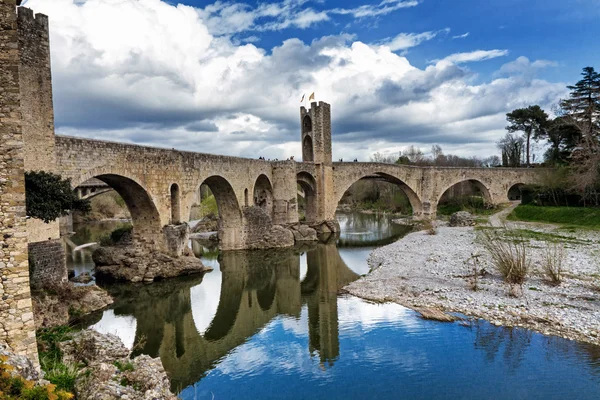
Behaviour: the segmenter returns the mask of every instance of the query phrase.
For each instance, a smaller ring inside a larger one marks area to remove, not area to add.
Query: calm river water
[[[482,321],[470,323],[439,323],[420,319],[413,311],[395,304],[371,304],[354,297],[337,294],[339,289],[368,271],[366,260],[372,248],[394,240],[407,233],[407,229],[391,223],[388,217],[362,214],[339,214],[338,218],[343,231],[337,243],[313,245],[291,250],[217,253],[193,241],[193,251],[215,270],[201,277],[194,276],[146,285],[114,284],[106,287],[116,299],[113,307],[91,318],[86,325],[102,332],[115,334],[136,351],[160,358],[171,379],[173,389],[183,399],[397,399],[600,399],[600,347],[544,336],[524,330],[496,327]],[[90,268],[89,255],[85,251],[71,260],[78,272]],[[86,238],[81,229],[73,241],[80,245],[94,236],[88,233]]]

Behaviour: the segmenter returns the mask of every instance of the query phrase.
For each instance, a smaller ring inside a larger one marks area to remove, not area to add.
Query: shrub
[[[560,284],[562,282],[563,274],[563,264],[565,256],[565,252],[564,247],[562,244],[554,242],[549,244],[545,249],[543,257],[543,268],[546,275],[551,282],[556,285]]]
[[[517,237],[517,239],[507,240],[497,230],[490,230],[481,231],[482,244],[492,258],[493,265],[503,277],[506,282],[510,284],[522,284],[525,280],[531,268],[531,261],[527,252],[526,241]],[[516,236],[511,234],[512,237]]]
[[[127,224],[113,230],[110,234],[105,234],[101,236],[98,240],[101,246],[111,246],[116,244],[122,239],[125,234],[132,232],[133,228],[132,224]]]
[[[0,357],[0,399],[11,400],[66,400],[74,398],[72,394],[61,389],[53,384],[35,386],[35,382],[26,380],[24,378],[12,375],[13,367],[5,363],[6,357]]]

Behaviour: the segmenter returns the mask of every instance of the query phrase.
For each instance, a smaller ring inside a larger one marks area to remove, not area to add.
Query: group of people
[[[270,160],[272,159],[264,159],[266,158],[261,156],[257,159],[262,160],[272,161]],[[294,160],[294,156],[292,156],[288,158],[287,161]],[[276,157],[273,161],[279,161]]]
[[[354,162],[358,162],[358,159],[356,158],[352,161]],[[343,162],[343,158],[341,158],[340,157],[339,162]]]

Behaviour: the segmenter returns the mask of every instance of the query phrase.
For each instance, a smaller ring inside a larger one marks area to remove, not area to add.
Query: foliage
[[[114,361],[113,365],[121,372],[132,371],[134,371],[134,367],[133,363],[129,361],[125,362],[124,362],[117,360],[118,361]]]
[[[439,204],[436,212],[441,215],[451,215],[456,212],[461,211],[467,211],[472,214],[481,215],[490,215],[494,213],[496,209],[487,204],[483,198],[479,196],[455,196],[447,199]]]
[[[132,224],[125,224],[113,230],[110,234],[106,234],[100,237],[99,241],[101,246],[111,246],[117,244],[122,239],[125,234],[132,232],[133,228]]]
[[[568,163],[572,153],[580,141],[581,139],[581,133],[578,127],[568,118],[562,116],[556,118],[550,123],[546,133],[550,146],[544,155],[544,161],[552,165],[563,165]]]
[[[560,105],[565,114],[569,116],[572,121],[581,127],[581,131],[585,139],[597,141],[598,131],[600,124],[600,73],[596,72],[593,67],[585,67],[581,74],[584,77],[574,85],[567,88],[570,90],[569,98],[562,101]]]
[[[397,155],[390,154],[386,155],[378,152],[373,154],[370,158],[370,162],[387,163],[393,163],[401,165],[436,166],[461,167],[495,167],[500,165],[500,159],[496,156],[492,156],[484,159],[476,157],[467,158],[450,154],[445,155],[440,145],[433,145],[430,156],[426,155],[420,148],[413,146],[409,147]]]
[[[525,145],[523,138],[513,134],[507,133],[504,137],[497,142],[497,146],[501,152],[502,156],[502,166],[507,167],[518,167],[521,165],[523,154],[523,149]]]
[[[560,284],[562,282],[564,270],[563,265],[565,257],[565,251],[562,243],[552,242],[545,249],[543,256],[543,269],[550,282],[556,285]]]
[[[537,104],[526,108],[516,109],[506,115],[510,125],[506,127],[509,133],[512,133],[520,131],[524,133],[526,144],[526,165],[530,166],[530,142],[532,138],[536,140],[546,135],[546,130],[548,126],[548,115]]]
[[[91,208],[89,201],[78,199],[76,195],[71,188],[71,184],[70,179],[63,179],[58,175],[42,171],[31,171],[25,173],[26,199],[26,211],[28,216],[40,219],[47,223],[55,220],[61,216],[67,215],[70,210],[76,210],[85,213],[89,212]]]
[[[481,231],[481,240],[484,247],[491,257],[493,265],[503,277],[507,283],[521,285],[525,280],[531,269],[531,261],[527,251],[526,241],[517,239],[515,240],[506,240],[502,231],[488,229]]]
[[[383,181],[369,180],[360,180],[352,185],[346,192],[341,203],[349,204],[358,209],[363,210],[368,210],[399,213],[406,215],[411,215],[412,209],[409,199],[401,188],[397,184]]]
[[[595,208],[573,207],[544,207],[528,205],[518,205],[507,218],[510,220],[516,220],[570,225],[570,226],[600,229],[600,209]]]
[[[34,381],[29,381],[19,376],[13,374],[14,368],[6,363],[6,357],[0,357],[0,398],[8,400],[66,400],[74,398],[72,394],[53,383],[46,385],[36,385]],[[46,374],[46,379],[52,381]]]
[[[37,336],[37,341],[41,367],[45,374],[45,378],[55,385],[59,389],[72,392],[80,369],[78,365],[67,364],[63,362],[63,355],[58,343],[71,339],[72,328],[68,326],[59,326],[57,327],[40,329],[36,332]]]

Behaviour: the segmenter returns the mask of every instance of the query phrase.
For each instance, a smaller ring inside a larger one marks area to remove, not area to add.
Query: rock
[[[92,255],[93,260],[96,265],[96,276],[110,279],[134,282],[151,282],[157,279],[162,279],[211,271],[212,268],[204,266],[200,260],[191,256],[185,256],[173,257],[163,253],[155,251],[147,252],[130,247],[112,246],[114,247],[101,247],[94,251]]]
[[[278,248],[289,247],[293,246],[295,242],[294,238],[294,234],[288,229],[284,227],[277,225],[273,225],[268,232],[265,233],[260,240],[252,243],[248,244],[248,249],[261,249]]]
[[[306,225],[298,224],[300,225],[294,225],[289,228],[293,234],[295,242],[308,241],[317,241],[318,239],[316,230]]]
[[[72,335],[70,340],[59,343],[59,347],[63,354],[63,361],[69,363],[82,363],[89,365],[104,363],[111,363],[116,360],[128,357],[129,351],[117,336],[110,334],[101,334],[93,330],[83,330]]]
[[[279,225],[273,225],[271,218],[261,207],[254,206],[252,207],[245,207],[243,211],[247,223],[245,234],[246,248],[251,249],[263,249],[289,247],[293,246],[295,242],[293,233],[288,229]]]
[[[475,220],[472,215],[468,212],[463,211],[459,211],[451,214],[449,226],[454,227],[458,227],[475,226]]]
[[[85,330],[73,334],[72,339],[58,344],[63,354],[63,360],[68,363],[74,363],[86,366],[84,371],[78,377],[75,384],[75,391],[78,399],[89,400],[127,399],[177,399],[170,390],[170,382],[159,358],[153,359],[145,354],[129,360],[129,351],[123,344],[118,337],[108,334],[101,334],[92,330]]]
[[[190,231],[189,225],[186,223],[176,225],[168,225],[163,228],[163,232],[166,241],[168,254],[173,257],[177,257],[185,254],[185,250],[188,246]]]
[[[315,224],[309,226],[314,229],[317,233],[317,235],[328,234],[333,233],[337,233],[341,231],[339,224],[340,223],[337,220],[333,221],[325,221]]]
[[[218,230],[218,218],[213,214],[211,214],[206,216],[200,221],[191,229],[192,233],[213,232]]]
[[[10,365],[14,368],[8,372],[14,377],[19,376],[27,380],[34,381],[41,379],[40,373],[39,372],[31,360],[25,356],[20,355],[16,355],[11,352],[7,349],[0,343],[0,357],[4,359],[5,357],[5,364]]]
[[[423,319],[434,320],[442,322],[453,322],[459,319],[459,318],[444,312],[439,309],[435,308],[416,308],[415,310],[420,313],[420,314]]]
[[[76,283],[86,284],[91,282],[92,280],[93,282],[93,278],[88,272],[84,272],[84,273],[70,279],[71,282]]]
[[[113,303],[112,297],[103,289],[97,286],[79,286],[75,287],[72,283],[64,283],[52,287],[40,292],[33,292],[32,298],[35,317],[36,328],[40,328],[58,326],[67,324],[74,318],[82,316],[102,309]]]

